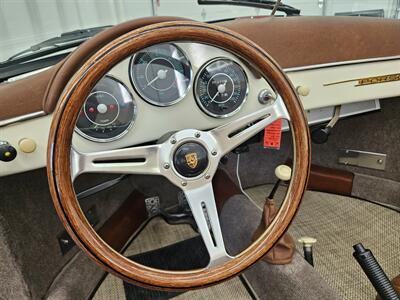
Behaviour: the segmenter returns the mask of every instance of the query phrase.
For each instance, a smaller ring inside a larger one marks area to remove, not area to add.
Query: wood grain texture
[[[350,172],[343,170],[334,169],[316,165],[312,165],[309,178],[308,187],[306,187],[310,190],[318,191],[340,195],[351,196],[353,187],[354,174]]]
[[[213,178],[213,187],[218,213],[221,213],[223,207],[226,201],[235,195],[242,194],[241,190],[239,188],[232,180],[226,172],[226,171],[220,169],[216,171],[216,172]]]
[[[311,164],[309,178],[307,188],[309,190],[317,191],[334,194],[347,196],[351,196],[353,188],[354,173],[345,170],[341,170],[322,166]],[[292,165],[292,160],[288,160],[285,164],[291,167]]]
[[[215,26],[192,22],[167,22],[145,27],[128,33],[116,39],[99,50],[87,60],[71,79],[65,88],[54,114],[49,138],[48,153],[48,178],[51,193],[57,213],[69,233],[80,247],[96,262],[108,271],[129,282],[161,289],[184,289],[197,288],[216,283],[234,276],[253,264],[266,253],[286,230],[294,216],[300,203],[307,183],[310,160],[309,132],[304,112],[294,89],[278,64],[266,53],[251,41],[231,31]],[[156,270],[136,263],[124,257],[115,251],[96,234],[84,216],[77,201],[71,181],[70,162],[71,141],[75,123],[81,106],[96,83],[116,64],[139,50],[157,43],[170,42],[173,41],[188,41],[212,44],[232,52],[253,64],[283,98],[291,118],[294,147],[294,161],[293,174],[286,198],[270,227],[251,245],[234,259],[213,268],[180,272]]]
[[[144,195],[137,191],[134,191],[115,212],[103,225],[98,231],[98,235],[114,249],[117,251],[121,251],[132,236],[146,220],[148,217],[145,205],[145,199]]]

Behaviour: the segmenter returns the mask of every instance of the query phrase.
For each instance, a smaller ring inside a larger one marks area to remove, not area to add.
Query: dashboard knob
[[[17,155],[17,153],[16,149],[7,142],[3,141],[0,141],[0,161],[7,162],[9,162],[15,159]]]
[[[276,100],[276,96],[270,91],[266,89],[264,89],[259,92],[258,99],[261,104],[271,104]]]
[[[24,138],[20,140],[18,145],[20,150],[25,153],[31,153],[35,151],[36,149],[36,144],[34,140],[28,138]]]
[[[311,131],[311,137],[312,141],[316,144],[323,144],[327,142],[330,134],[331,132],[331,127],[325,126],[323,125],[322,127],[320,126],[316,128]]]
[[[310,93],[310,88],[306,86],[298,86],[296,89],[299,95],[304,96],[308,96]]]

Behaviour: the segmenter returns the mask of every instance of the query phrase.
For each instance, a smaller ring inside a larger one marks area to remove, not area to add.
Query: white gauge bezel
[[[79,134],[82,137],[93,142],[104,143],[112,142],[121,138],[128,133],[133,126],[137,117],[137,106],[134,98],[133,95],[126,85],[122,81],[118,79],[114,76],[108,74],[103,77],[107,77],[117,82],[123,86],[126,90],[126,91],[130,96],[133,106],[133,114],[132,119],[129,124],[127,128],[124,131],[117,135],[110,138],[96,138],[89,135],[83,132],[76,126],[75,127],[75,132]],[[83,105],[83,108],[86,103],[86,99]],[[94,93],[90,93],[88,97]],[[115,98],[114,94],[112,96]],[[119,104],[117,100],[118,105],[119,107]],[[90,118],[89,121],[91,121]]]
[[[147,48],[154,47],[158,45],[171,45],[179,50],[183,55],[187,61],[189,66],[190,74],[190,78],[189,83],[184,93],[179,98],[165,103],[161,103],[152,99],[151,99],[142,93],[140,88],[137,85],[134,79],[134,75],[132,69],[134,64],[135,58],[138,53],[135,53],[131,58],[129,64],[129,77],[132,85],[136,93],[146,102],[152,105],[160,107],[166,107],[171,106],[179,102],[186,97],[188,93],[191,88],[194,81],[193,70],[191,62],[188,57],[185,51],[174,43],[160,43],[143,49],[138,52],[146,50]]]
[[[249,83],[247,74],[244,68],[236,61],[230,58],[226,57],[218,57],[210,60],[205,63],[198,71],[196,75],[195,82],[193,90],[194,90],[194,95],[197,103],[201,110],[206,114],[212,117],[221,119],[230,117],[238,113],[243,106],[247,99],[249,91]],[[246,89],[245,93],[244,98],[238,108],[237,108],[233,111],[227,114],[221,115],[213,113],[207,110],[207,109],[202,103],[200,99],[200,97],[197,91],[197,86],[200,74],[211,64],[219,60],[227,60],[232,62],[239,66],[243,73],[245,78],[246,84]]]

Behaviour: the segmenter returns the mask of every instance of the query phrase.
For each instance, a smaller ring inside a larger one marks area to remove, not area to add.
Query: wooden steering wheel
[[[47,162],[49,187],[57,213],[64,226],[79,247],[104,269],[129,282],[158,289],[182,290],[206,286],[233,277],[257,261],[273,246],[286,230],[294,216],[299,205],[306,187],[309,172],[310,150],[308,127],[300,101],[291,83],[277,63],[257,45],[237,33],[216,26],[186,21],[173,21],[147,26],[127,33],[107,44],[86,60],[80,68],[66,85],[54,113],[49,138]],[[186,129],[176,132],[173,137],[160,144],[91,153],[81,153],[73,149],[71,143],[76,121],[82,105],[96,84],[112,67],[141,49],[160,43],[186,41],[204,43],[219,47],[237,55],[253,66],[275,89],[278,96],[275,102],[267,104],[260,110],[208,131]],[[78,175],[86,172],[103,173],[146,174],[161,175],[182,189],[185,194],[210,257],[210,263],[206,268],[186,271],[170,271],[151,268],[132,261],[117,252],[98,236],[82,212],[73,187],[73,181]],[[233,258],[227,254],[221,232],[212,185],[212,179],[222,157],[277,119],[288,119],[291,124],[294,148],[292,177],[287,194],[277,215],[265,232],[246,249]],[[174,168],[174,157],[178,153],[177,149],[187,143],[196,143],[207,159],[199,176],[187,178]],[[211,229],[204,214],[203,207],[206,207]],[[171,168],[165,168],[165,162],[169,162]]]

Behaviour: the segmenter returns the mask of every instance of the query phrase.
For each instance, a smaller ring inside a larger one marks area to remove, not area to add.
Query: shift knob
[[[291,175],[292,171],[290,167],[286,165],[279,165],[275,170],[275,175],[282,181],[288,181],[291,179]]]

